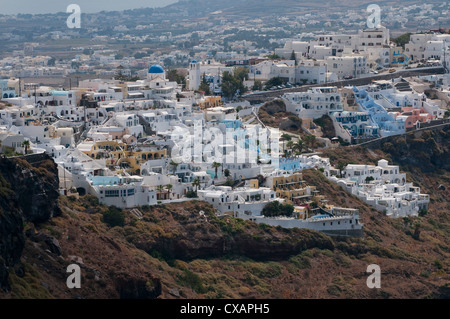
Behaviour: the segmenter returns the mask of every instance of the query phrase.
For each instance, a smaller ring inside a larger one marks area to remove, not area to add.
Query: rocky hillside
[[[8,279],[8,269],[12,268],[17,274],[23,274],[24,270],[20,258],[25,242],[23,231],[23,222],[28,222],[39,224],[47,221],[52,217],[60,215],[60,210],[57,202],[58,194],[57,190],[59,181],[57,175],[57,171],[55,163],[47,156],[39,156],[29,157],[33,162],[33,164],[21,159],[12,159],[0,158],[0,288],[7,291],[11,288]]]
[[[425,173],[419,168],[410,171],[407,165],[402,165],[412,179],[432,196],[433,201],[427,214],[418,218],[390,219],[328,181],[320,171],[308,170],[304,172],[305,179],[336,205],[359,208],[366,235],[362,238],[332,238],[317,232],[305,230],[287,230],[227,217],[217,218],[211,205],[198,201],[139,208],[144,218],[139,219],[128,210],[121,211],[101,205],[91,196],[77,198],[61,196],[55,202],[56,170],[49,160],[31,165],[20,160],[1,159],[0,215],[2,278],[0,298],[292,298],[450,298],[449,275],[449,219],[448,186],[448,172],[444,163],[434,161],[431,154],[430,161],[434,166]],[[386,151],[349,147],[326,152],[332,161],[373,162],[381,158],[397,161],[397,156]],[[443,150],[442,156],[447,156],[446,131],[434,133],[430,138],[438,143],[425,139],[424,152],[438,153]],[[380,265],[382,273],[382,289],[370,289],[366,286],[367,266],[374,263]],[[66,285],[66,267],[73,262],[81,266],[81,289],[68,289]],[[41,196],[47,196],[50,211],[36,208],[32,214],[27,199],[19,200],[24,186],[33,189],[32,197],[39,206]],[[33,185],[28,182],[26,176],[33,180]],[[400,157],[407,160],[408,153]],[[409,155],[414,157],[414,148]],[[14,183],[22,178],[23,183]]]
[[[286,106],[283,100],[279,99],[268,102],[260,107],[259,111],[258,116],[262,122],[266,125],[270,127],[278,128],[281,130],[293,133],[301,136],[306,135],[302,128],[302,122],[300,118],[292,113],[286,111]]]

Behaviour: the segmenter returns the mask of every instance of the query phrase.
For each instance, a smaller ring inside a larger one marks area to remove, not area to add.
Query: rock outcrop
[[[207,219],[203,222],[198,219],[198,214],[194,208],[181,210],[151,209],[152,220],[158,220],[162,224],[170,225],[171,231],[167,231],[156,234],[152,232],[140,236],[129,229],[130,235],[129,239],[136,247],[145,251],[150,254],[160,254],[167,259],[193,260],[199,258],[215,258],[229,255],[244,256],[257,260],[283,260],[304,250],[316,247],[324,249],[334,250],[333,240],[324,234],[304,229],[288,229],[268,227],[251,222],[226,217],[221,219],[216,217],[212,206],[206,211]],[[148,219],[146,214],[144,221]]]
[[[9,271],[12,266],[18,275],[23,273],[20,262],[20,258],[23,250],[25,241],[24,231],[24,223],[29,222],[37,224],[47,221],[51,217],[59,215],[60,210],[56,201],[59,195],[57,191],[59,182],[56,165],[48,155],[38,154],[19,158],[0,158],[0,289],[7,291],[11,288],[8,279]],[[52,239],[46,238],[47,244],[57,250],[56,245]]]

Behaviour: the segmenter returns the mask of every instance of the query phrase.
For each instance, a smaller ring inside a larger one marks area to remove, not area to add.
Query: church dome
[[[164,73],[164,69],[159,65],[152,65],[149,69],[148,73],[159,74],[160,74]]]

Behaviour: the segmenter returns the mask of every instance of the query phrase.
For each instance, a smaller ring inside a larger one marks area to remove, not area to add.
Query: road
[[[408,69],[399,70],[394,73],[380,74],[374,74],[366,77],[327,83],[328,84],[322,84],[306,85],[300,87],[266,91],[252,94],[252,93],[242,96],[242,99],[254,103],[259,103],[280,97],[286,93],[301,92],[305,92],[309,89],[314,87],[333,86],[341,87],[348,86],[357,86],[366,85],[378,80],[390,80],[395,78],[417,76],[421,75],[444,74],[445,71],[443,67],[426,67],[422,68]]]

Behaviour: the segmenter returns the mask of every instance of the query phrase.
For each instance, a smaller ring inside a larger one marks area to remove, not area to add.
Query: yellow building
[[[120,141],[113,140],[113,141],[107,140],[109,141],[98,141],[91,146],[90,150],[82,150],[82,152],[95,159],[99,159],[106,158],[106,165],[111,166],[119,166],[126,170],[129,173],[136,174],[140,174],[140,165],[148,160],[167,158],[167,150],[165,149],[159,150],[155,148],[134,149],[129,145]]]
[[[210,108],[221,106],[223,104],[220,96],[207,96],[202,100],[198,102],[198,103],[201,109],[205,109]]]
[[[290,204],[298,204],[302,203],[309,202],[313,196],[317,193],[316,186],[311,186],[305,185],[301,173],[295,173],[291,175],[283,175],[270,177],[268,181],[268,186],[272,188],[276,192],[276,196],[284,199]]]
[[[249,187],[252,189],[258,189],[259,187],[259,183],[258,179],[253,179],[249,181]]]
[[[294,217],[298,219],[304,219],[308,218],[308,209],[307,207],[299,206],[295,206],[294,209]]]

